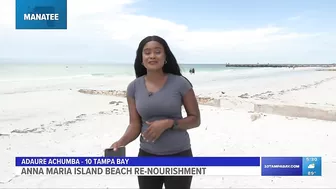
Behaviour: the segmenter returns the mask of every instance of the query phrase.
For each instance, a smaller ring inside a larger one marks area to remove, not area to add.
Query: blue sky
[[[0,59],[18,59],[22,61],[87,62],[132,63],[137,46],[141,39],[149,35],[159,35],[165,38],[172,48],[179,61],[183,63],[253,63],[257,62],[264,63],[268,62],[277,63],[331,63],[336,62],[334,55],[336,51],[336,1],[330,0],[313,1],[267,0],[237,0],[233,1],[223,0],[195,0],[165,1],[143,0],[98,0],[94,1],[68,0],[68,29],[64,31],[15,31],[15,0],[0,0]]]
[[[252,28],[267,25],[272,25],[289,26],[295,29],[307,31],[321,31],[322,29],[330,29],[335,31],[336,26],[333,24],[336,20],[336,1],[330,0],[321,0],[317,1],[307,0],[303,1],[299,0],[239,0],[230,1],[226,0],[191,0],[169,1],[159,1],[141,0],[133,5],[138,10],[138,14],[143,14],[164,19],[173,20],[178,23],[185,24],[194,29],[201,29],[205,28],[212,29],[225,29]]]

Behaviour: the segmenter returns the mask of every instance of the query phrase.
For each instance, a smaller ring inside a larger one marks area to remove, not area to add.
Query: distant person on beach
[[[189,71],[190,74],[194,74],[195,73],[195,69],[193,68],[192,67]]]
[[[111,148],[116,149],[121,146],[125,146],[136,139],[140,134],[140,147],[138,157],[149,156],[155,157],[164,156],[193,157],[190,139],[187,130],[200,126],[200,113],[198,103],[194,93],[192,84],[181,74],[179,66],[176,59],[165,40],[158,36],[148,36],[141,41],[138,47],[134,65],[136,77],[127,87],[127,97],[130,119],[129,125],[125,133],[119,140],[112,144]],[[162,188],[164,183],[166,189],[190,189],[192,180],[192,176],[138,176],[138,182],[140,189],[157,189]],[[184,118],[182,117],[182,104],[188,115]]]

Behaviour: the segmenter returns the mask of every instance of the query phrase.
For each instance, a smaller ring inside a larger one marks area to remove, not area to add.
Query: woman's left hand
[[[149,127],[147,129],[142,135],[147,142],[152,141],[150,142],[155,142],[161,135],[162,133],[173,125],[173,120],[156,120],[158,121],[148,122],[147,120],[146,124],[147,123]]]

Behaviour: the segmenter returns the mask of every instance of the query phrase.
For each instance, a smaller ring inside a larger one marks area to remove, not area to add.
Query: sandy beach
[[[191,78],[195,83],[195,90],[199,98],[202,120],[201,126],[190,131],[194,156],[322,156],[323,164],[322,177],[282,177],[238,176],[195,176],[191,188],[336,188],[336,183],[334,178],[336,170],[336,149],[333,145],[336,141],[336,71],[317,71],[310,75],[296,75],[285,77],[277,77],[266,79],[256,79],[241,87],[248,79],[228,84],[224,87],[200,87],[195,79]],[[43,83],[3,82],[0,97],[0,155],[2,160],[0,164],[0,188],[133,188],[137,188],[137,177],[113,176],[26,176],[20,175],[15,168],[15,156],[102,156],[104,148],[108,147],[123,134],[128,124],[128,111],[121,84],[111,79],[107,80],[72,80],[67,82],[60,80],[52,81],[53,85],[48,85]],[[127,156],[136,156],[138,151],[139,143],[138,139],[127,146]],[[39,90],[28,90],[33,86]]]

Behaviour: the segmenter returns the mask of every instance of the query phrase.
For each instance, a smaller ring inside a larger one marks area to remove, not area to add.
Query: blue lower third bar
[[[321,157],[262,157],[261,162],[262,176],[321,176]]]
[[[260,157],[124,157],[120,158],[104,157],[16,157],[16,166],[255,166],[260,167]]]

